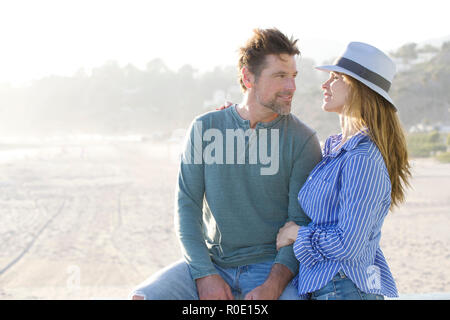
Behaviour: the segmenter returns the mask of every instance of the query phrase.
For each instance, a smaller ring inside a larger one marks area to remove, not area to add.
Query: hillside
[[[178,128],[186,128],[195,116],[220,106],[226,100],[241,102],[242,96],[237,79],[237,70],[235,66],[218,67],[209,72],[200,73],[187,64],[175,71],[168,68],[160,58],[149,62],[144,70],[128,65],[121,67],[114,60],[88,72],[82,69],[71,77],[51,76],[32,82],[29,86],[16,88],[6,84],[0,84],[0,135],[24,135],[29,134],[60,135],[86,133],[93,134],[130,134],[135,133],[170,137],[171,133]],[[422,49],[417,49],[415,45],[407,44],[400,48],[396,55],[402,57],[403,64],[393,83],[391,94],[398,106],[400,118],[407,128],[419,123],[425,122],[429,124],[450,124],[450,41],[438,48],[431,48],[426,60],[410,60]],[[324,113],[320,108],[322,99],[321,83],[325,80],[327,75],[314,69],[317,63],[311,59],[301,57],[298,64],[299,74],[297,82],[297,93],[293,103],[293,113],[318,131],[321,139],[339,130],[336,115]]]

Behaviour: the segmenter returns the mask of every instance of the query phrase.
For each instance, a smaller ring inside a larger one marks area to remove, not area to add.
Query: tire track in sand
[[[5,267],[0,270],[0,276],[1,276],[23,258],[33,246],[40,236],[46,229],[54,220],[54,219],[62,213],[65,204],[66,198],[64,198],[60,206],[55,214],[49,218],[49,219],[39,230],[33,237],[32,239],[20,254],[15,258],[8,263]]]

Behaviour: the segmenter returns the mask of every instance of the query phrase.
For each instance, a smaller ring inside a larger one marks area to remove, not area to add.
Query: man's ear
[[[241,77],[243,82],[247,89],[249,89],[253,87],[255,77],[254,76],[249,70],[246,66],[245,66],[241,68]]]

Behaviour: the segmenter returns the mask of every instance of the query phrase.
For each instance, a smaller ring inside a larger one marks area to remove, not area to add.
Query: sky
[[[72,75],[81,68],[87,71],[111,61],[116,61],[122,66],[130,63],[142,70],[151,59],[160,58],[172,69],[176,70],[185,64],[190,64],[200,72],[210,70],[216,66],[235,65],[237,60],[237,50],[251,35],[254,28],[276,27],[289,36],[299,39],[299,45],[302,56],[314,59],[319,64],[340,54],[350,41],[360,41],[369,43],[385,51],[391,51],[408,42],[420,42],[450,36],[450,23],[447,18],[450,7],[448,0],[407,1],[397,0],[358,1],[354,0],[287,1],[279,0],[228,0],[224,1],[206,0],[177,1],[173,0],[154,1],[120,0],[0,0],[0,81],[20,85],[50,75]]]

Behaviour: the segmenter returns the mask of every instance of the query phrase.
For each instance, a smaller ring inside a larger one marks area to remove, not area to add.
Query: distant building
[[[409,132],[409,133],[413,133],[430,132],[436,130],[435,127],[435,126],[430,125],[426,125],[421,123],[410,127]]]
[[[432,59],[436,54],[437,53],[431,52],[418,52],[417,54],[417,58],[412,60],[408,60],[406,63],[403,58],[392,58],[396,65],[397,72],[399,72],[406,71],[410,69],[415,65],[426,62]]]
[[[439,127],[438,131],[441,133],[450,134],[450,125],[443,125]]]
[[[435,131],[445,134],[450,134],[450,125],[443,125],[439,124],[435,125],[429,125],[420,123],[413,126],[408,129],[409,133],[423,133]]]

